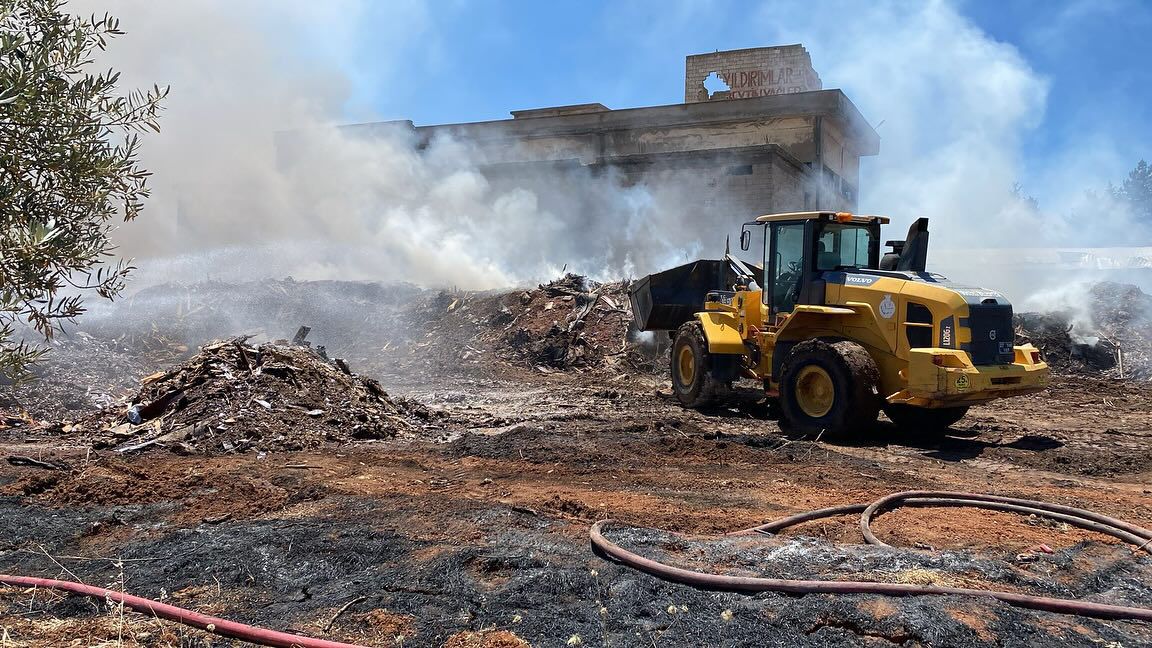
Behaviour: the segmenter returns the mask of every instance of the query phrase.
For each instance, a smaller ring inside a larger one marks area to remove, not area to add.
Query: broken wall
[[[822,90],[821,80],[812,66],[810,55],[802,45],[741,49],[686,56],[685,93],[685,103],[748,98]],[[713,72],[728,86],[727,90],[711,92],[706,88],[704,82]]]

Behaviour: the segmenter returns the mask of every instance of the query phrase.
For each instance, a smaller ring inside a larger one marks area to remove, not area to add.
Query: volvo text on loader
[[[937,433],[963,418],[970,405],[1040,391],[1048,384],[1049,368],[1033,345],[1015,345],[1011,303],[998,291],[954,284],[941,275],[926,271],[927,218],[914,222],[905,241],[888,241],[891,250],[881,257],[880,228],[889,218],[830,212],[802,212],[762,216],[741,229],[741,249],[749,249],[753,227],[764,227],[764,262],[762,267],[749,266],[727,252],[723,260],[701,260],[643,278],[632,288],[631,303],[640,330],[667,330],[672,337],[671,374],[674,393],[688,407],[706,407],[730,384],[741,377],[762,381],[769,398],[777,398],[785,423],[795,429],[840,434],[862,431],[874,424],[881,408],[896,425],[918,432]]]

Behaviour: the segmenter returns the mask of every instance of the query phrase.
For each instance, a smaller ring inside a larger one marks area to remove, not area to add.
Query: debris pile
[[[95,302],[78,324],[55,336],[49,354],[32,369],[38,380],[18,385],[0,384],[0,408],[40,419],[75,418],[93,410],[107,408],[138,387],[141,378],[155,371],[189,359],[201,345],[239,332],[252,334],[262,340],[290,337],[300,322],[314,323],[322,345],[373,376],[385,373],[377,369],[390,367],[389,354],[415,330],[407,321],[422,305],[429,292],[409,284],[348,281],[296,281],[291,278],[233,283],[214,280],[187,284],[172,283],[147,287],[127,298],[113,302]],[[24,339],[35,340],[38,335],[28,330]]]
[[[288,337],[301,321],[316,324],[317,352],[349,359],[361,372],[389,383],[409,384],[452,376],[470,378],[499,376],[515,367],[547,373],[566,370],[660,371],[666,363],[666,340],[633,330],[628,298],[629,280],[600,284],[573,273],[529,290],[475,292],[425,290],[411,285],[365,282],[270,280],[236,283],[213,281],[191,284],[168,284],[146,288],[128,299],[96,307],[79,322],[80,329],[61,335],[40,368],[43,380],[24,385],[0,387],[0,407],[39,420],[79,419],[89,412],[116,407],[119,400],[133,393],[143,376],[174,364],[194,365],[206,358],[193,356],[201,345],[241,331],[257,341]]]
[[[571,273],[534,289],[508,292],[487,291],[427,290],[407,284],[384,284],[369,282],[268,280],[235,284],[215,281],[149,287],[101,316],[86,317],[83,325],[94,335],[143,354],[202,344],[230,332],[241,331],[271,337],[286,336],[299,321],[314,322],[328,351],[350,359],[370,375],[410,379],[421,374],[494,373],[509,365],[542,368],[546,371],[600,366],[611,357],[631,358],[625,342],[631,320],[626,281],[600,284]]]
[[[631,320],[631,312],[627,308],[627,281],[604,284],[592,282],[581,276],[570,273],[559,279],[539,286],[537,290],[519,294],[522,311],[508,322],[509,331],[503,336],[503,342],[511,356],[538,366],[559,368],[591,366],[626,351],[626,333]]]
[[[342,359],[328,360],[323,353],[303,344],[291,344],[284,340],[257,346],[248,345],[245,337],[208,343],[191,359],[171,369],[147,376],[125,408],[111,408],[84,421],[61,426],[60,433],[90,439],[94,446],[129,454],[157,447],[185,454],[217,454],[249,451],[296,451],[331,442],[389,438],[430,426],[437,415],[423,406],[389,397],[377,381],[353,374]],[[301,343],[308,330],[303,326],[296,342]]]
[[[1087,294],[1087,316],[1068,311],[1045,313],[1020,313],[1015,316],[1017,343],[1030,342],[1043,352],[1047,361],[1055,370],[1065,372],[1102,374],[1117,378],[1152,379],[1152,298],[1133,285],[1103,282],[1092,285]]]
[[[616,358],[624,359],[629,347],[627,338],[632,316],[627,299],[628,281],[600,284],[570,273],[561,278],[530,290],[507,293],[442,293],[430,306],[440,310],[437,319],[426,322],[425,340],[413,343],[409,348],[409,354],[426,360],[437,359],[443,364],[478,365],[495,360],[516,366],[533,367],[545,372],[568,369],[590,369],[604,366]]]
[[[1015,316],[1016,344],[1031,343],[1041,351],[1047,363],[1056,371],[1068,372],[1099,373],[1113,368],[1116,364],[1115,350],[1108,342],[1097,337],[1084,338],[1079,336],[1073,337],[1077,324],[1068,313],[1030,313],[1019,313]]]
[[[1115,372],[1120,377],[1147,380],[1152,380],[1152,297],[1140,290],[1137,286],[1112,282],[1099,282],[1092,287],[1090,294],[1093,321],[1102,340],[1115,349],[1117,362]]]

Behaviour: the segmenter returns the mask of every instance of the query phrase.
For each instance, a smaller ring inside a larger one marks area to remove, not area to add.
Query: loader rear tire
[[[947,408],[931,409],[906,405],[888,405],[884,409],[887,416],[898,427],[907,432],[934,435],[939,435],[964,417],[968,411],[968,406]]]
[[[684,406],[692,408],[704,408],[714,405],[735,377],[739,356],[710,354],[702,327],[698,321],[691,321],[679,326],[671,352],[670,368],[673,390],[677,398]]]
[[[785,426],[792,431],[808,434],[823,432],[826,436],[841,437],[864,431],[874,425],[880,410],[879,372],[875,362],[865,349],[855,342],[847,341],[809,340],[796,344],[781,366],[780,403]]]

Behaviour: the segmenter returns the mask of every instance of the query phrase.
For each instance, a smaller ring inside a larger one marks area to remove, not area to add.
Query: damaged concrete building
[[[578,172],[609,179],[621,187],[676,188],[675,204],[710,220],[717,228],[729,227],[763,213],[819,209],[854,210],[857,204],[860,157],[878,154],[879,136],[844,93],[836,89],[824,89],[804,46],[794,45],[717,52],[686,57],[685,103],[615,110],[596,103],[512,111],[510,119],[472,123],[415,126],[410,122],[379,122],[345,127],[348,132],[367,137],[380,130],[402,128],[424,144],[443,134],[471,144],[478,151],[481,170],[492,184],[534,187],[544,201],[565,187],[554,179]],[[708,78],[722,87],[713,92],[706,87]]]

